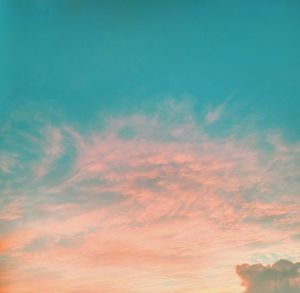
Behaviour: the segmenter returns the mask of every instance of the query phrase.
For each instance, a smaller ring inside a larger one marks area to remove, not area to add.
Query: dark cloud
[[[300,263],[293,263],[287,260],[279,260],[272,265],[268,265],[256,264],[252,265],[246,264],[239,265],[236,267],[236,271],[242,281],[242,286],[246,287],[245,293],[300,293]]]

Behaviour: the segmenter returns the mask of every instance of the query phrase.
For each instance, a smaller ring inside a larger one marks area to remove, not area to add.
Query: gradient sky
[[[0,293],[70,292],[75,293],[246,293],[300,292],[300,171],[300,2],[296,0],[208,1],[92,1],[2,0],[0,6]]]

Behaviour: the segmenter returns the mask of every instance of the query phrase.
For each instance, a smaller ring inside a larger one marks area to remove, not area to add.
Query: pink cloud
[[[0,211],[0,221],[11,221],[19,219],[22,215],[22,199],[13,199],[8,203],[3,205],[3,206]]]
[[[26,203],[22,209],[23,220],[19,222],[20,210],[12,205],[1,209],[1,214],[16,221],[16,225],[2,233],[2,252],[12,258],[11,268],[6,271],[11,281],[11,292],[34,291],[40,288],[44,292],[62,290],[68,292],[100,292],[181,292],[189,293],[201,290],[211,292],[236,292],[240,287],[232,272],[232,268],[242,260],[258,259],[263,255],[275,253],[287,258],[291,252],[296,256],[294,235],[300,208],[297,199],[297,167],[295,161],[299,151],[297,144],[285,143],[282,139],[272,140],[273,150],[267,151],[260,147],[260,136],[250,134],[240,139],[233,135],[223,138],[210,136],[190,117],[178,125],[165,124],[158,116],[148,118],[140,114],[131,117],[110,120],[105,130],[84,135],[69,126],[50,129],[43,144],[43,157],[31,166],[37,177],[33,184],[25,184],[22,191],[26,194]],[[45,177],[55,165],[57,159],[65,154],[65,141],[73,145],[74,157],[65,175],[53,183]],[[125,127],[135,128],[134,135],[125,139],[119,133]],[[42,276],[36,282],[34,275],[37,270],[49,273],[51,277]],[[18,266],[18,275],[13,271]],[[39,241],[46,242],[39,246]]]

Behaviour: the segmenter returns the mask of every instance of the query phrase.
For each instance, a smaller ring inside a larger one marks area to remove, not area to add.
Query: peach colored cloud
[[[5,204],[4,203],[3,204],[4,200],[2,200],[2,207],[0,211],[0,220],[5,221],[12,221],[21,218],[22,214],[22,199],[14,199],[9,202]]]
[[[22,205],[1,207],[2,220],[10,219],[1,231],[1,257],[8,257],[5,268],[6,283],[9,292],[158,292],[164,293],[221,292],[231,293],[239,291],[239,283],[234,274],[235,264],[242,262],[263,262],[267,259],[273,262],[275,258],[287,258],[296,259],[299,255],[297,238],[293,237],[299,227],[299,170],[297,160],[300,150],[299,143],[286,143],[279,134],[259,134],[255,132],[239,137],[233,133],[225,137],[211,136],[189,115],[174,124],[169,113],[167,117],[135,115],[108,121],[105,129],[84,134],[69,125],[46,128],[45,141],[40,141],[40,156],[38,160],[25,162],[27,171],[22,174],[22,188],[14,187],[15,177],[8,178],[6,194],[18,198],[21,193],[24,198]],[[65,159],[65,166],[59,159]],[[60,172],[58,177],[53,170]]]

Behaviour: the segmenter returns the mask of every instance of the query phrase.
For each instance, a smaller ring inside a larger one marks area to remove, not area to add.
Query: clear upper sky
[[[229,293],[300,293],[300,233],[300,120],[300,0],[264,0],[134,1],[1,0],[0,8],[0,292],[7,293]]]
[[[63,110],[71,120],[90,123],[100,111],[122,113],[143,109],[148,110],[159,102],[164,95],[179,99],[185,95],[194,97],[197,112],[208,103],[217,105],[233,94],[232,103],[238,103],[241,116],[255,112],[258,119],[258,127],[281,127],[293,137],[299,137],[299,132],[300,59],[300,12],[299,1],[232,1],[42,1],[12,1],[1,1],[1,56],[5,65],[1,73],[1,119],[17,104],[30,100],[52,102]]]

